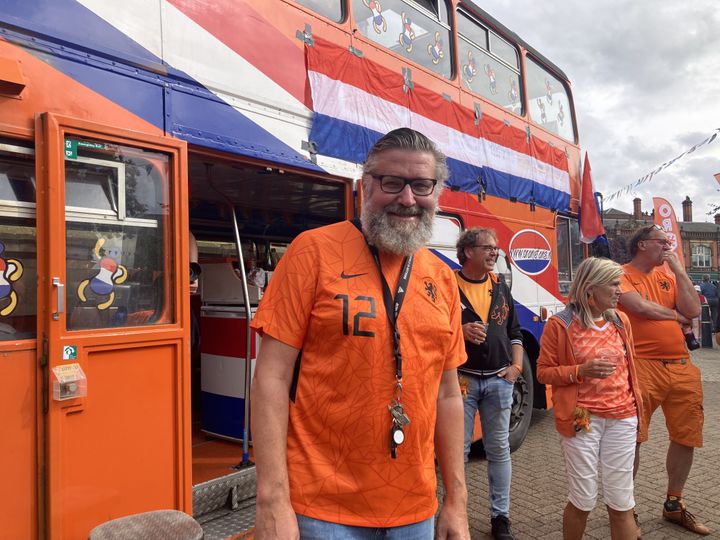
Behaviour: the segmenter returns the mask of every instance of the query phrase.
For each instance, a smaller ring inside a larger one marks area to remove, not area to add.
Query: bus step
[[[204,516],[219,511],[231,512],[242,509],[247,506],[246,502],[252,500],[253,512],[254,516],[254,500],[256,488],[255,475],[255,470],[254,466],[227,475],[222,477],[210,480],[193,486],[193,517],[202,523]]]
[[[204,533],[204,540],[251,540],[253,537],[253,529],[255,518],[255,498],[245,501],[245,506],[236,510],[220,509],[205,515],[199,521]]]

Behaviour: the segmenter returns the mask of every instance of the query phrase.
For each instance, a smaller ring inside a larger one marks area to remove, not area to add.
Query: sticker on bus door
[[[77,359],[77,345],[64,345],[62,351],[62,360],[73,360]]]

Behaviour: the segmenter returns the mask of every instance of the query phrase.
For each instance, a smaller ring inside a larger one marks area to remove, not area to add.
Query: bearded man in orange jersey
[[[437,521],[437,538],[469,539],[463,461],[463,406],[455,368],[466,360],[460,317],[460,300],[452,271],[423,246],[430,240],[439,194],[448,174],[445,157],[425,135],[403,127],[384,136],[372,148],[363,169],[364,200],[360,222],[347,221],[308,231],[297,237],[279,263],[252,324],[263,336],[252,389],[252,425],[257,473],[256,538],[371,538],[431,540],[435,535],[436,493],[435,455],[440,467],[447,495]]]

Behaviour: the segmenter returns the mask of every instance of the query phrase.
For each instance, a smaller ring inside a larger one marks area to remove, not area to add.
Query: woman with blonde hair
[[[563,519],[564,540],[582,539],[588,515],[595,505],[598,489],[598,469],[602,466],[603,497],[608,510],[612,540],[638,539],[640,531],[634,520],[633,469],[641,403],[634,363],[634,350],[631,330],[626,315],[615,311],[620,294],[621,266],[607,259],[589,258],[580,264],[569,292],[569,303],[565,309],[550,318],[543,333],[537,368],[538,381],[551,385],[556,428],[560,435],[569,492]]]

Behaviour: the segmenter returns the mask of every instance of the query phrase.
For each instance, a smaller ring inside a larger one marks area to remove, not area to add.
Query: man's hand
[[[441,540],[470,540],[470,536],[467,515],[467,509],[466,501],[454,504],[446,500],[441,511],[438,519],[436,539]]]
[[[475,344],[479,344],[483,343],[486,339],[486,333],[485,324],[478,322],[470,322],[462,325],[463,336],[465,340]]]
[[[663,261],[666,262],[674,274],[678,275],[679,272],[684,273],[684,268],[681,264],[675,252],[670,250],[668,250],[663,252]]]
[[[299,534],[296,515],[289,501],[276,499],[263,502],[258,500],[256,503],[256,512],[254,532],[254,537],[258,540],[272,539],[273,540],[295,540],[299,539]]]
[[[506,379],[509,383],[514,384],[521,374],[521,370],[513,364],[511,364],[499,372],[498,371],[498,376]]]

